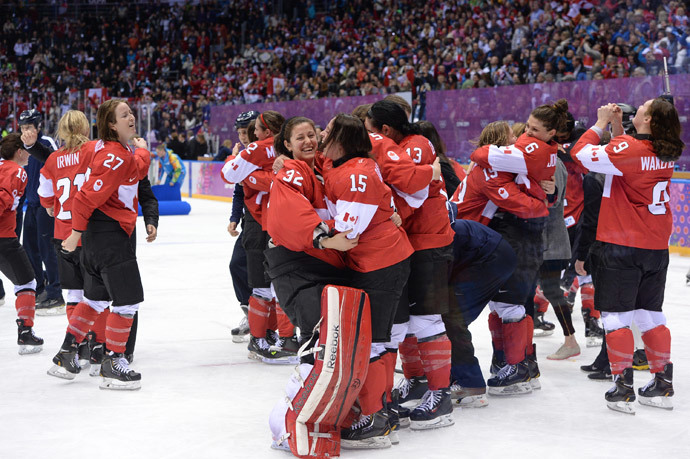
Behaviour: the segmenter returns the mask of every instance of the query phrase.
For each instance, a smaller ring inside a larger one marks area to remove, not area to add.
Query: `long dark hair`
[[[652,135],[652,141],[655,153],[660,160],[667,162],[678,160],[682,153],[685,145],[680,138],[681,128],[678,113],[673,104],[661,98],[655,98],[649,108],[648,114],[651,118],[650,126]]]
[[[532,116],[544,124],[544,127],[548,130],[554,129],[558,132],[568,132],[568,103],[566,99],[560,99],[553,104],[542,105],[534,109],[531,113]]]
[[[339,162],[341,163],[353,158],[358,157],[368,158],[372,148],[371,142],[365,126],[360,119],[352,115],[341,113],[335,117],[331,130],[320,148],[322,151],[332,143],[339,144],[343,149],[345,155]]]
[[[380,131],[384,124],[394,129],[404,136],[416,134],[421,134],[419,127],[409,123],[408,118],[403,108],[399,105],[389,100],[384,99],[373,104],[367,114],[367,118],[371,120],[370,124]]]
[[[415,124],[419,127],[421,134],[429,140],[433,146],[435,151],[441,162],[450,163],[450,161],[446,154],[447,150],[446,146],[443,140],[438,133],[435,127],[432,122],[426,121],[420,121]]]

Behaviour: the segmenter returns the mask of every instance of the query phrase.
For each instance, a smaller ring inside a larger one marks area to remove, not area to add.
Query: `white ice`
[[[138,339],[133,368],[142,373],[142,390],[134,392],[99,391],[99,380],[83,372],[71,383],[45,374],[63,339],[66,326],[65,316],[37,317],[35,331],[46,340],[40,354],[23,356],[17,354],[14,300],[10,293],[0,311],[0,459],[26,458],[120,457],[125,458],[263,458],[290,459],[290,454],[269,449],[270,437],[267,417],[293,368],[270,366],[247,359],[246,344],[231,343],[230,331],[242,317],[227,270],[234,242],[226,231],[230,209],[229,203],[191,199],[192,213],[188,216],[161,217],[158,240],[148,245],[140,236],[137,248],[146,297],[141,309]],[[583,323],[577,305],[573,317],[583,355],[565,361],[551,362],[545,356],[556,350],[563,339],[557,334],[536,340],[543,389],[532,394],[510,398],[490,397],[490,407],[454,411],[455,426],[426,432],[401,431],[399,445],[380,451],[343,451],[341,458],[467,458],[646,457],[671,458],[690,457],[690,288],[684,285],[690,259],[671,255],[664,308],[673,338],[672,353],[675,369],[675,410],[668,411],[637,405],[635,417],[607,410],[603,396],[611,383],[590,382],[578,366],[591,363],[599,349],[584,347]],[[470,327],[482,368],[488,369],[491,345],[485,314]],[[635,384],[638,388],[650,379],[649,372],[635,372]],[[550,308],[546,319],[557,322]],[[4,278],[6,291],[11,292],[11,284]],[[143,235],[143,223],[139,220],[138,233]]]

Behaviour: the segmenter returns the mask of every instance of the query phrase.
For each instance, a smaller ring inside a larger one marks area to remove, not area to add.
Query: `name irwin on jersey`
[[[641,157],[641,171],[648,171],[664,169],[673,169],[676,163],[672,162],[667,162],[661,161],[658,157],[649,156],[645,157]]]
[[[57,167],[60,168],[71,166],[79,164],[79,151],[63,155],[57,157]]]

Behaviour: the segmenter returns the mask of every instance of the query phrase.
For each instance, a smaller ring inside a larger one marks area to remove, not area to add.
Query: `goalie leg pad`
[[[371,344],[371,318],[369,301],[365,292],[358,289],[329,285],[324,288],[321,299],[322,318],[319,330],[319,351],[315,356],[315,363],[310,373],[301,383],[301,388],[291,400],[291,407],[286,413],[285,422],[289,447],[295,456],[305,458],[331,458],[340,455],[340,430],[366,378]]]

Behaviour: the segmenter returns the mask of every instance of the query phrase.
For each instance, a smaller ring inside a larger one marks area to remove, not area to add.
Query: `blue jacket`
[[[40,171],[45,163],[38,160],[32,155],[31,155],[25,168],[27,175],[27,184],[25,192],[27,206],[40,207],[40,199],[37,192],[40,178]],[[51,137],[43,135],[40,131],[38,137],[38,141],[43,145],[52,151],[59,149],[56,143]]]
[[[182,185],[186,172],[186,168],[183,162],[181,161],[179,156],[166,148],[166,154],[163,158],[157,157],[159,164],[159,181],[165,172],[166,176],[165,185],[177,184]]]

